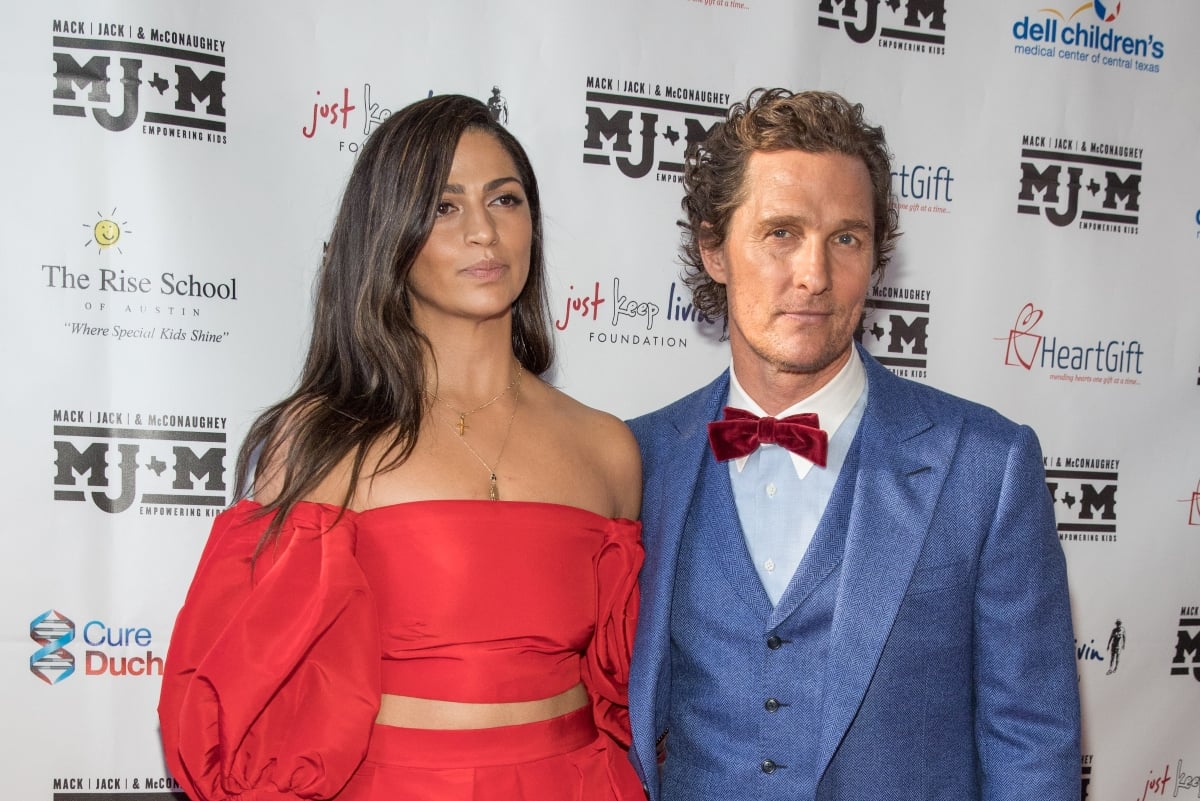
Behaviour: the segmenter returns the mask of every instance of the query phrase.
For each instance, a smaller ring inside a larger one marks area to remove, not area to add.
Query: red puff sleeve
[[[626,749],[630,748],[631,738],[628,705],[629,670],[639,602],[637,578],[644,556],[640,538],[641,524],[630,520],[611,520],[603,544],[594,559],[598,597],[597,602],[598,616],[593,638],[583,659],[581,669],[582,679],[591,698],[597,728],[604,732]]]
[[[267,545],[251,568],[253,551],[272,517],[256,515],[261,506],[245,500],[218,516],[171,636],[158,709],[167,767],[191,798],[200,801],[332,798],[342,789],[364,757],[380,701],[380,642],[374,602],[355,557],[355,514],[327,506],[301,502],[288,516],[277,540]]]

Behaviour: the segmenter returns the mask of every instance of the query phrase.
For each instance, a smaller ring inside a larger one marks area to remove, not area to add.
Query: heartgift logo
[[[1022,368],[1026,371],[1049,370],[1047,377],[1052,380],[1075,383],[1139,385],[1142,372],[1141,358],[1145,355],[1140,341],[1135,339],[1096,339],[1077,344],[1060,332],[1044,333],[1038,329],[1045,315],[1043,310],[1028,302],[1019,311],[1005,336],[995,338],[1006,343],[1004,361],[1005,366]]]
[[[1034,307],[1032,303],[1027,303],[1018,314],[1015,322],[1008,335],[1008,343],[1004,362],[1006,366],[1020,366],[1027,370],[1031,370],[1042,346],[1043,337],[1033,330],[1043,318],[1043,311]]]
[[[1180,499],[1180,502],[1185,503],[1189,505],[1188,520],[1188,526],[1200,526],[1200,480],[1197,480],[1196,489],[1192,492],[1190,498]]]

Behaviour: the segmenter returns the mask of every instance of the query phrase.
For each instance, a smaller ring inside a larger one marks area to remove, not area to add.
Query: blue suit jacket
[[[859,429],[860,463],[831,630],[820,722],[795,737],[819,737],[817,799],[1027,799],[1078,801],[1080,774],[1079,713],[1074,645],[1063,553],[1058,540],[1038,442],[1032,430],[1009,421],[990,409],[897,377],[860,349],[867,369],[869,400]],[[711,459],[705,424],[719,417],[728,389],[728,371],[706,387],[658,411],[630,422],[643,452],[645,479],[643,518],[646,561],[641,577],[641,608],[631,674],[630,703],[634,742],[633,759],[654,800],[659,796],[654,744],[668,726],[670,675],[670,611],[676,560],[702,459]]]

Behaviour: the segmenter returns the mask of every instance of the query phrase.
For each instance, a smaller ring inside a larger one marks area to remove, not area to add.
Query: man
[[[991,410],[896,377],[854,344],[869,282],[883,271],[898,232],[883,130],[865,123],[861,109],[835,94],[774,90],[751,93],[686,161],[684,253],[696,307],[711,318],[726,317],[733,366],[705,388],[632,423],[645,465],[644,535],[647,554],[630,690],[635,761],[653,801],[1007,799],[1078,800],[1080,771],[1078,695],[1065,569],[1035,434]]]
[[[1116,620],[1107,643],[1107,648],[1110,655],[1110,663],[1106,675],[1110,675],[1118,669],[1120,655],[1125,646],[1125,630],[1120,619]]]

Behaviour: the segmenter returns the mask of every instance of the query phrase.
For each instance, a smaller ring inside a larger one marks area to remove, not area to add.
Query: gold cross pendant
[[[465,420],[465,414],[460,414],[460,417],[456,427],[457,432],[460,437],[464,436],[464,433],[467,427]]]

